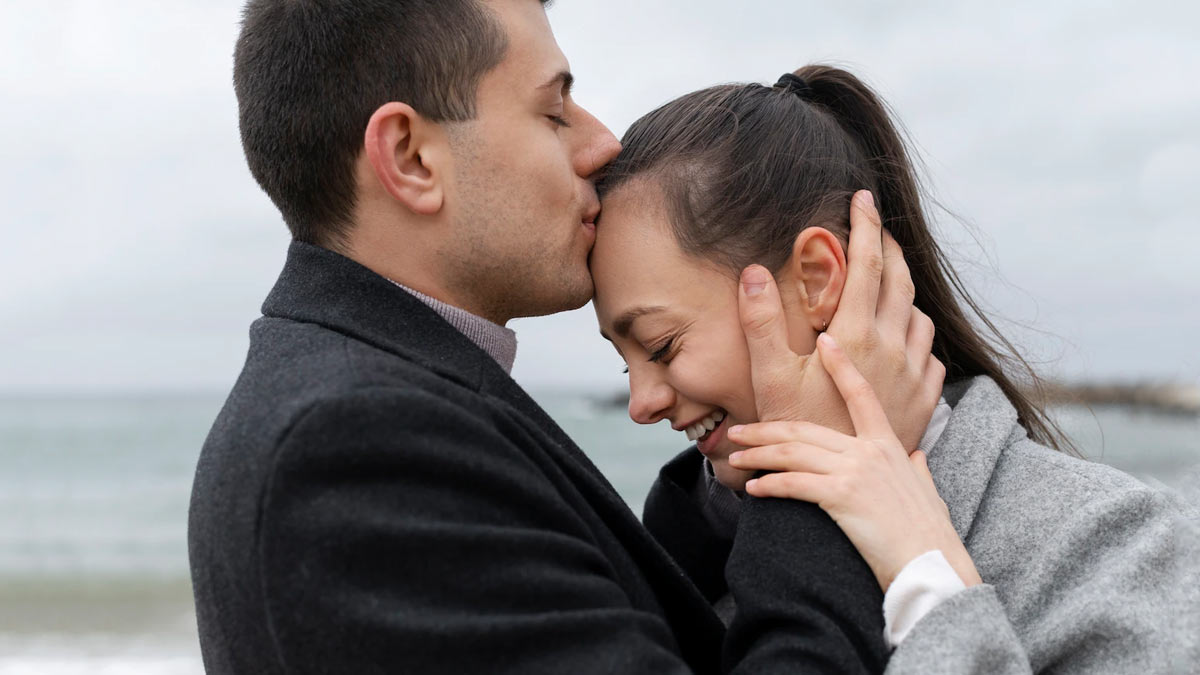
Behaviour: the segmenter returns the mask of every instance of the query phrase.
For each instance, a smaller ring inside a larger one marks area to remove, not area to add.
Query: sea
[[[186,548],[186,518],[191,482],[198,452],[224,397],[218,394],[0,397],[0,675],[190,675],[202,673],[189,581]],[[1053,413],[1090,459],[1112,465],[1150,483],[1192,491],[1200,479],[1200,417],[1117,407],[1090,409],[1069,406]],[[662,424],[647,428],[633,424],[622,411],[585,392],[544,391],[533,394],[587,453],[637,513],[659,466],[687,445],[683,435]]]

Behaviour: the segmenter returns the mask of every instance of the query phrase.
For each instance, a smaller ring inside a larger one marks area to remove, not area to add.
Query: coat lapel
[[[961,539],[966,540],[998,460],[1018,424],[1016,411],[995,382],[987,376],[977,376],[971,379],[946,385],[944,395],[954,409],[942,435],[928,454],[928,465],[939,493],[950,513],[952,523]]]
[[[500,369],[484,366],[484,387],[513,406],[521,415],[535,423],[552,441],[551,454],[557,466],[570,480],[641,570],[673,630],[682,655],[696,673],[715,671],[719,666],[725,628],[710,604],[690,578],[643,525],[607,480],[586,455],[527,393]]]

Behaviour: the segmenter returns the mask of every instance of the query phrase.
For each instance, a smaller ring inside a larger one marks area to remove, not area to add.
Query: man
[[[696,584],[649,534],[583,454],[509,376],[516,343],[506,321],[579,307],[592,295],[587,263],[599,207],[590,179],[620,148],[611,133],[572,100],[570,73],[538,0],[250,0],[234,59],[244,149],[253,174],[283,214],[294,238],[283,273],[252,328],[248,360],[202,451],[196,474],[189,523],[189,545],[202,650],[209,673],[412,672],[612,673],[878,671],[885,661],[878,588],[868,569],[829,519],[810,504],[781,503],[745,513],[729,580],[743,616],[727,633]],[[801,396],[813,377],[790,389],[796,370],[774,370],[774,392]],[[912,402],[900,413],[928,421],[930,402]],[[804,571],[836,559],[820,577]]]

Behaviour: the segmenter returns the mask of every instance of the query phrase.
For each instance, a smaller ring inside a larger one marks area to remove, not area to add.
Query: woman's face
[[[739,319],[737,274],[682,253],[672,233],[659,189],[650,181],[630,181],[605,199],[590,262],[595,288],[594,304],[603,336],[610,340],[628,366],[630,394],[629,415],[636,422],[649,425],[665,419],[691,442],[699,430],[698,449],[709,459],[721,484],[741,490],[752,473],[731,468],[726,458],[740,447],[728,442],[725,431],[729,426],[757,421],[748,350]],[[793,330],[792,343],[807,343],[807,354],[815,343],[815,331],[798,337]]]

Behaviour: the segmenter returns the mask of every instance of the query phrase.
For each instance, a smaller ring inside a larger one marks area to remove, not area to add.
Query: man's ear
[[[410,105],[390,101],[376,110],[369,120],[364,138],[366,156],[380,185],[387,193],[414,213],[421,215],[434,215],[442,209],[444,198],[444,181],[449,149],[447,138],[440,126],[417,113]]]
[[[831,231],[823,227],[813,226],[802,230],[794,242],[792,255],[787,267],[788,282],[794,285],[799,306],[807,321],[816,332],[824,330],[836,311],[845,282],[847,265],[842,243]]]

